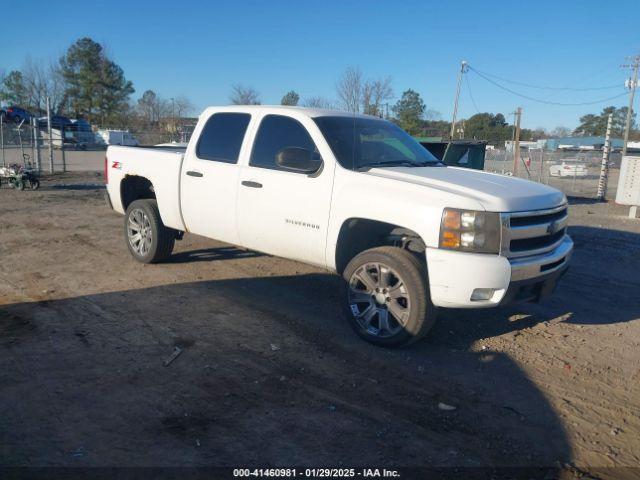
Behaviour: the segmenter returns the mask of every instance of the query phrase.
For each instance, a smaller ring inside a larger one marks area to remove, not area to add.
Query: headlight
[[[468,211],[456,209],[445,208],[442,217],[439,244],[439,248],[469,252],[498,254],[500,250],[501,231],[499,214],[495,212]]]

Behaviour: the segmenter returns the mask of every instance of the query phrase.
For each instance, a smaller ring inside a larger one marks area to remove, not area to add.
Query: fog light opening
[[[487,288],[477,288],[473,290],[470,300],[473,301],[485,301],[490,300],[494,295],[497,289]]]

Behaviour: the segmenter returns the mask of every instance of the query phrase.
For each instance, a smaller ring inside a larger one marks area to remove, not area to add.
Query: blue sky
[[[278,103],[285,92],[294,88],[302,97],[319,96],[335,99],[335,81],[348,65],[358,66],[368,78],[391,75],[396,96],[409,87],[421,93],[428,108],[438,111],[444,119],[450,119],[459,60],[465,59],[478,70],[512,80],[536,85],[581,88],[621,85],[618,89],[583,91],[539,90],[497,81],[529,96],[567,103],[595,101],[624,92],[623,83],[628,72],[620,68],[626,56],[640,53],[640,0],[609,1],[444,1],[247,1],[119,1],[4,1],[1,10],[4,28],[0,29],[0,70],[20,68],[26,57],[47,61],[61,56],[71,43],[86,35],[104,44],[136,88],[134,99],[150,88],[164,97],[187,95],[199,110],[208,105],[227,104],[232,84],[239,83],[258,89],[264,103]],[[627,97],[595,105],[572,107],[541,105],[503,91],[471,72],[463,85],[460,110],[463,117],[482,111],[509,113],[523,106],[523,127],[576,126],[579,115],[600,111],[605,104],[627,105]]]

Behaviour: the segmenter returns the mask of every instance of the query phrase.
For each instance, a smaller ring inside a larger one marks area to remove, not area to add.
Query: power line
[[[471,89],[468,77],[469,76],[465,76],[466,86],[467,84],[467,89],[473,105],[477,113],[479,114],[480,112],[479,108],[478,108]]]
[[[470,66],[467,66],[468,69],[474,71],[479,76],[499,88],[519,97],[536,102],[544,104],[560,106],[578,106],[599,104],[619,98],[626,95],[626,92],[610,97],[590,102],[568,103],[547,101],[520,93],[500,84],[489,78],[477,70]]]
[[[492,74],[485,72],[481,72],[476,69],[474,69],[475,72],[486,76],[495,78],[504,82],[536,89],[547,90],[570,91],[584,91],[605,90],[610,89],[619,88],[619,84],[607,86],[595,87],[585,87],[581,88],[565,87],[560,87],[542,86],[525,83],[511,80]]]

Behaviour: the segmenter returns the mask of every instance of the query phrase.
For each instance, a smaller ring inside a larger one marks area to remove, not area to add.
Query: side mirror
[[[276,164],[281,168],[295,172],[309,174],[317,172],[322,165],[322,159],[312,151],[298,147],[288,147],[279,151],[276,155]]]

